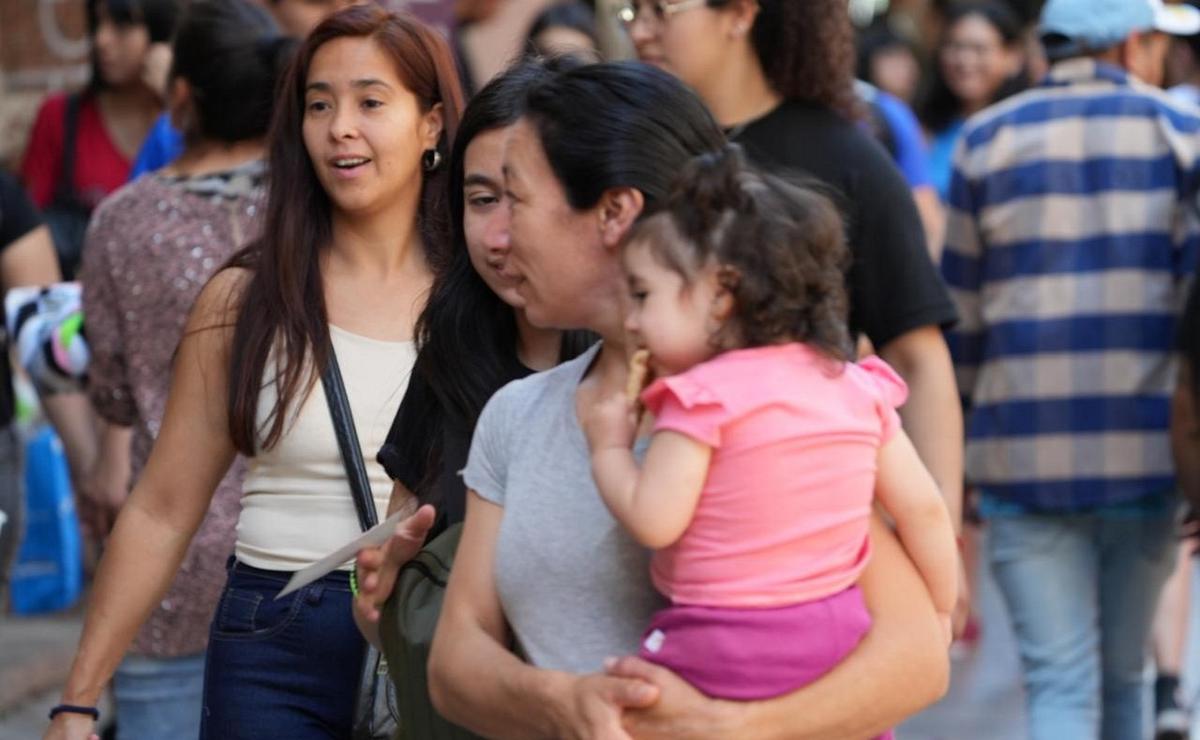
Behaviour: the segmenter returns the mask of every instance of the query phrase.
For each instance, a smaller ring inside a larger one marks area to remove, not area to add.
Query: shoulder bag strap
[[[63,148],[59,174],[54,193],[54,201],[64,205],[73,204],[79,201],[75,185],[76,154],[80,111],[82,103],[82,93],[72,93],[67,97],[64,115],[64,129]]]
[[[322,376],[322,382],[339,448],[354,501],[360,525],[364,532],[378,523],[378,517],[351,410],[336,355],[331,346],[328,362]]]

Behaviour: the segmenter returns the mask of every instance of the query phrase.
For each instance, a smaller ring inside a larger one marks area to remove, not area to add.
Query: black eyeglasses
[[[653,18],[658,24],[662,24],[673,15],[705,4],[708,0],[657,0],[653,2],[638,2],[634,0],[629,0],[618,5],[616,9],[616,17],[627,27],[633,26],[639,19],[648,20],[647,11],[651,13]]]

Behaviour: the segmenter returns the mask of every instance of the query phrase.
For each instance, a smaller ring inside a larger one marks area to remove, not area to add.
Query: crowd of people
[[[390,3],[341,0],[87,0],[94,73],[86,90],[50,96],[40,110],[18,175],[0,177],[0,285],[80,284],[90,363],[76,390],[43,388],[43,404],[65,443],[85,528],[101,548],[75,661],[46,738],[97,738],[100,696],[111,686],[118,738],[361,738],[373,707],[362,699],[380,650],[398,700],[387,702],[406,737],[883,737],[946,693],[952,642],[969,649],[987,627],[971,609],[978,560],[995,576],[1016,636],[1031,738],[1186,738],[1187,705],[1179,690],[1191,554],[1185,510],[1200,501],[1200,297],[1188,298],[1200,240],[1200,5],[1143,0],[898,2],[856,27],[848,0],[605,0],[550,3],[512,47],[517,55],[491,80],[480,79],[460,33],[497,12],[498,2],[459,2],[450,36]],[[20,539],[21,495],[10,377],[0,378],[0,579]],[[386,518],[389,538],[280,597],[289,580]],[[1153,703],[1144,699],[1149,654],[1157,673]]]

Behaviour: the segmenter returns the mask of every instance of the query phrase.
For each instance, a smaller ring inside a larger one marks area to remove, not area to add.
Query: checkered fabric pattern
[[[970,481],[1003,501],[1040,511],[1078,511],[1133,502],[1172,489],[1173,476],[1168,437],[1169,396],[1174,380],[1172,349],[1176,322],[1200,243],[1196,196],[1200,186],[1200,114],[1111,66],[1079,57],[1056,65],[1041,85],[984,111],[969,121],[956,151],[942,270],[962,320],[947,334],[967,415],[967,474]]]

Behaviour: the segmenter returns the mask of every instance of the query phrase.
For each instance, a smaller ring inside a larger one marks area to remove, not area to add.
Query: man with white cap
[[[956,153],[942,270],[961,315],[960,323],[948,336],[967,419],[966,477],[981,492],[981,512],[989,524],[988,556],[1013,620],[1025,676],[1030,740],[1145,738],[1149,723],[1143,685],[1145,645],[1159,592],[1173,565],[1177,502],[1168,435],[1175,322],[1200,244],[1197,193],[1200,189],[1200,113],[1159,91],[1169,35],[1200,32],[1200,11],[1155,0],[1047,0],[1039,25],[1052,67],[1042,84],[984,111],[968,121]]]

